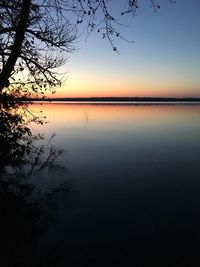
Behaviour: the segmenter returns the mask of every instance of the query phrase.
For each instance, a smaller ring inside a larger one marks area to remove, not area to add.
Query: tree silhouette
[[[61,79],[58,74],[58,68],[65,63],[67,57],[62,55],[63,52],[72,52],[72,44],[76,36],[76,32],[69,22],[63,15],[61,1],[42,1],[20,0],[6,1],[0,2],[0,66],[1,71],[0,76],[0,92],[5,91],[8,93],[12,92],[24,94],[28,95],[42,93],[46,90],[54,87],[60,85]]]
[[[114,51],[118,51],[115,45],[115,40],[119,38],[125,39],[120,32],[121,19],[125,15],[131,14],[135,16],[141,0],[123,0],[117,1],[121,6],[121,13],[116,16],[114,8],[116,0],[14,0],[10,1],[0,0],[0,92],[23,94],[27,96],[42,94],[48,89],[54,92],[56,86],[61,85],[62,77],[59,73],[58,68],[66,62],[68,55],[74,48],[73,44],[77,36],[77,26],[85,22],[88,34],[96,30],[100,34],[109,41]],[[147,3],[155,10],[160,9],[159,0],[148,0]],[[172,2],[174,0],[165,0]]]

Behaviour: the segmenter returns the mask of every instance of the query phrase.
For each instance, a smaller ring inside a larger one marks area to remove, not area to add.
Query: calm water
[[[63,152],[56,161],[64,167],[65,171],[51,172],[33,176],[31,181],[41,190],[48,193],[56,192],[47,204],[51,214],[52,221],[33,243],[35,258],[40,257],[44,265],[46,261],[52,266],[151,266],[200,266],[199,258],[200,238],[200,105],[179,104],[175,105],[149,105],[87,104],[48,103],[43,105],[35,104],[30,107],[33,112],[42,110],[48,122],[45,126],[32,126],[35,133],[43,132],[47,143],[52,134],[57,134],[51,141],[52,146]]]

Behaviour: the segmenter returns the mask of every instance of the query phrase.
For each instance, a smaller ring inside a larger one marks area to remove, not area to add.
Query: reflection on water
[[[53,223],[43,234],[34,239],[34,253],[41,261],[36,266],[182,266],[199,266],[199,254],[198,249],[200,238],[200,189],[199,170],[200,148],[200,105],[118,105],[46,103],[42,105],[35,104],[30,107],[31,111],[38,112],[43,111],[49,122],[44,126],[38,125],[33,127],[35,134],[43,132],[45,137],[43,141],[47,143],[52,134],[56,132],[56,138],[52,139],[51,144],[58,152],[61,148],[63,153],[59,160],[59,164],[70,169],[68,177],[73,184],[70,190],[66,190],[66,175],[61,172],[42,172],[30,180],[36,188],[53,195],[46,205],[51,212]]]
[[[65,169],[57,161],[61,153],[61,151],[55,149],[51,144],[51,139],[45,145],[42,134],[33,135],[29,126],[30,122],[42,123],[42,119],[29,112],[26,105],[22,105],[12,102],[8,102],[0,104],[1,108],[0,113],[0,219],[0,250],[1,266],[37,266],[40,256],[36,257],[35,249],[38,237],[42,235],[52,224],[55,216],[54,205],[51,199],[64,190],[69,192],[70,186],[66,184],[66,180],[64,176],[66,173]],[[33,182],[36,177],[48,176],[49,173],[58,173],[63,175],[62,184],[55,186],[53,190],[42,190]],[[51,202],[51,211],[49,206]]]

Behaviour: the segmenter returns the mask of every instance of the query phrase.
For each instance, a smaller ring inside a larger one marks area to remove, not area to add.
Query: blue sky
[[[86,33],[81,34],[76,46],[79,48],[71,55],[68,63],[63,67],[64,71],[68,72],[68,79],[58,91],[56,96],[141,96],[200,96],[200,0],[177,0],[175,4],[171,4],[168,0],[159,0],[161,8],[158,12],[154,12],[147,0],[141,1],[137,14],[134,18],[128,15],[123,22],[128,26],[120,28],[120,31],[127,39],[136,41],[132,44],[118,39],[115,44],[118,48],[120,54],[115,53],[107,40],[103,39],[100,34],[94,32],[87,38]],[[122,12],[119,3],[124,1],[117,1],[113,9],[116,14]]]

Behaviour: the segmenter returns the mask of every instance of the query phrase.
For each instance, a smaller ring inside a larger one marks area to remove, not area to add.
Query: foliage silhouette
[[[66,62],[66,56],[62,57],[62,52],[72,52],[72,44],[76,36],[76,32],[67,19],[63,15],[60,9],[62,6],[61,1],[47,1],[15,0],[13,1],[1,1],[0,6],[0,15],[1,19],[0,28],[0,32],[1,36],[0,41],[0,66],[1,70],[0,77],[0,92],[4,90],[8,92],[20,92],[27,95],[33,94],[36,95],[42,93],[46,90],[60,85],[61,79],[58,75],[57,69]]]

